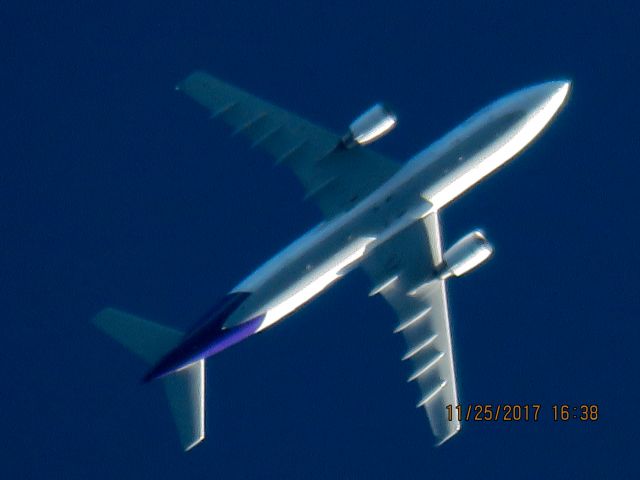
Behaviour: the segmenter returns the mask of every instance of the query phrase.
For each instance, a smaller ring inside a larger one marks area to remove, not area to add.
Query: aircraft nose
[[[565,102],[570,90],[571,84],[570,80],[557,80],[547,82],[531,87],[527,93],[526,91],[530,105],[536,110],[540,108],[549,108],[554,111],[557,111]]]
[[[570,91],[571,87],[571,81],[567,80],[558,80],[556,81],[552,81],[547,83],[549,89],[551,93],[550,97],[556,97],[563,104]]]
[[[508,107],[518,111],[526,112],[527,119],[526,123],[530,124],[532,122],[540,125],[540,129],[553,118],[553,117],[564,105],[570,92],[571,82],[563,79],[545,82],[525,88],[505,98],[504,102]]]

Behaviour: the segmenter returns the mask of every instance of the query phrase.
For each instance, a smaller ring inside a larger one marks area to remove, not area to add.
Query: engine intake
[[[348,133],[343,137],[342,142],[346,148],[352,148],[356,146],[363,146],[372,143],[385,135],[395,127],[397,122],[397,118],[395,114],[383,104],[378,103],[366,111],[351,123]]]
[[[493,248],[481,231],[475,231],[468,234],[458,241],[449,249],[444,253],[444,260],[445,266],[443,271],[445,278],[451,276],[459,277],[471,271],[487,261],[493,252]]]

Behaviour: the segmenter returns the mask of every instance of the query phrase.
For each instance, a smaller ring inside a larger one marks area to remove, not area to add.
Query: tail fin
[[[163,378],[164,386],[177,427],[181,443],[185,450],[189,450],[204,439],[204,395],[205,391],[204,360],[199,360]],[[179,343],[183,336],[182,332],[149,321],[115,309],[108,308],[98,313],[92,320],[97,327],[136,354],[149,364],[153,365],[165,354]]]

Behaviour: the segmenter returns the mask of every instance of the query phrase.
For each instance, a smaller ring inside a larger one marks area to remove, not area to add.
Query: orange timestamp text
[[[446,405],[447,417],[449,421],[502,422],[535,422],[539,421],[544,410],[541,404],[466,404]],[[599,419],[599,407],[595,404],[570,405],[566,404],[553,404],[551,408],[551,418],[557,422],[566,422],[572,420],[593,422]]]

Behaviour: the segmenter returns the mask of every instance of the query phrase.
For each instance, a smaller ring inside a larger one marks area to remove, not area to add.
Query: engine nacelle
[[[397,116],[382,104],[378,103],[366,111],[350,124],[348,133],[343,137],[342,142],[346,148],[351,148],[358,145],[363,146],[373,142],[385,135],[395,127],[397,122]]]
[[[445,265],[444,272],[444,277],[453,276],[459,277],[469,272],[487,261],[493,252],[493,248],[481,231],[475,231],[468,234],[458,241],[444,253],[444,261]]]

